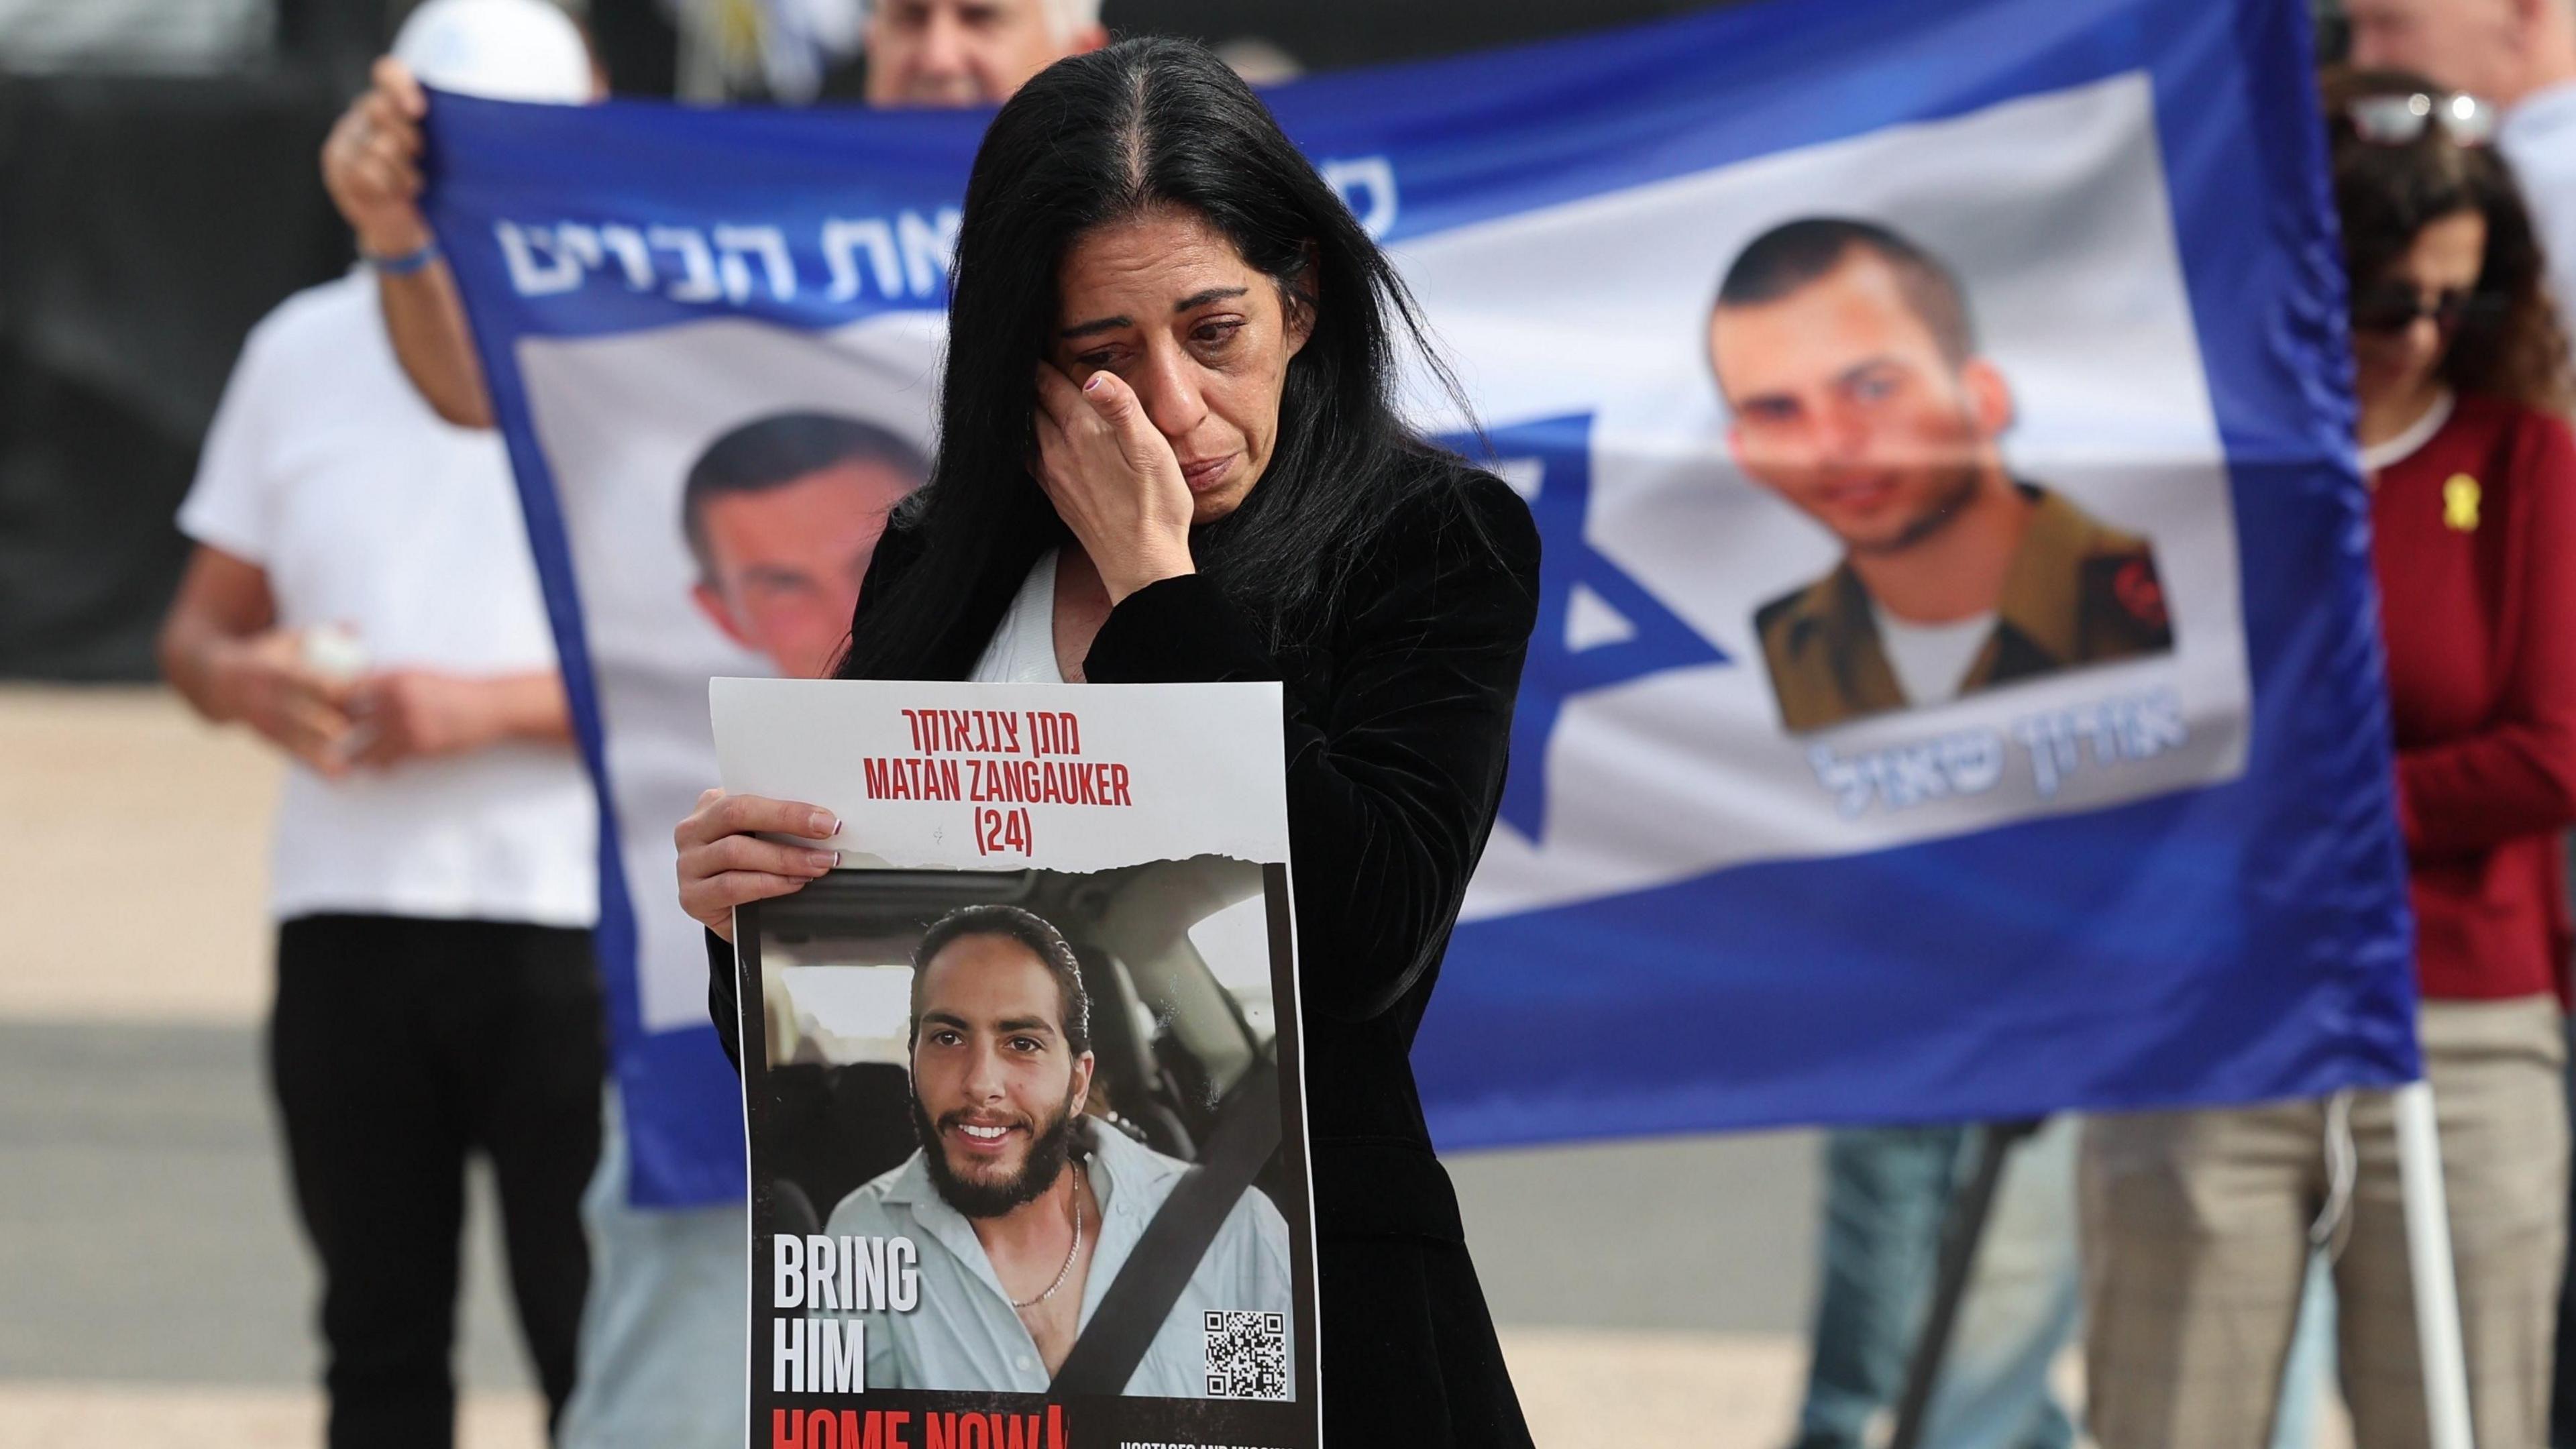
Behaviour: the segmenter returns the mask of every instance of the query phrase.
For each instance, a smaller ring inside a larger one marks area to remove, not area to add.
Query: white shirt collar
[[[1055,652],[1053,610],[1059,551],[1050,549],[1033,566],[969,676],[970,681],[989,683],[1062,683],[1063,678]]]
[[[2375,473],[2402,461],[2418,451],[2440,432],[2450,419],[2455,409],[2456,397],[2450,390],[2444,389],[2423,416],[2398,435],[2379,444],[2363,448],[2359,457],[2364,470]]]
[[[1090,1187],[1105,1219],[1092,1267],[1093,1284],[1087,1287],[1081,1313],[1085,1322],[1101,1291],[1114,1276],[1168,1192],[1153,1192],[1147,1179],[1177,1180],[1179,1164],[1157,1174],[1154,1154],[1132,1142],[1114,1127],[1105,1127],[1085,1117],[1075,1121]],[[901,1205],[980,1282],[1007,1304],[1009,1300],[970,1221],[940,1195],[924,1160],[929,1147],[918,1148],[888,1183],[881,1200],[889,1206]]]

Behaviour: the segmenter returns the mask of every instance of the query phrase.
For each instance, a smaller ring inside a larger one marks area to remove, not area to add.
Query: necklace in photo
[[[1073,1234],[1067,1257],[1050,1285],[1037,1295],[1024,1301],[1014,1301],[1011,1305],[1015,1311],[1029,1309],[1050,1299],[1065,1283],[1078,1256],[1083,1238],[1083,1175],[1081,1165],[1077,1162],[1072,1165],[1074,1180],[1072,1198],[1073,1220]]]

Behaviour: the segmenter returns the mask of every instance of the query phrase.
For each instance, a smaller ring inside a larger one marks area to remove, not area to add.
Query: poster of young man
[[[726,789],[814,801],[838,815],[841,867],[797,892],[736,913],[752,1202],[749,1409],[753,1445],[976,1444],[1055,1449],[1145,1441],[1295,1446],[1319,1443],[1314,1288],[1277,685],[1204,685],[1125,688],[716,679],[710,693]]]

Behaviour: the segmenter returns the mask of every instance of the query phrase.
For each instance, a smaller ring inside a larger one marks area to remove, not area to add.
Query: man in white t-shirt
[[[179,523],[197,545],[160,640],[167,677],[209,719],[247,724],[291,758],[275,828],[270,906],[279,925],[270,1061],[297,1204],[323,1269],[322,1317],[332,1446],[448,1446],[453,1437],[452,1355],[466,1156],[487,1154],[498,1182],[517,1308],[538,1377],[555,1409],[569,1396],[588,1265],[578,1205],[599,1150],[602,1012],[589,938],[597,904],[595,803],[570,742],[566,703],[508,462],[498,437],[442,423],[411,389],[394,359],[371,275],[361,271],[290,298],[252,331],[218,410]],[[445,86],[524,99],[576,99],[590,87],[586,50],[570,21],[534,0],[431,0],[397,42]],[[472,44],[491,12],[504,12],[508,62],[480,66]]]
[[[584,1321],[580,1386],[562,1429],[566,1445],[587,1449],[646,1442],[664,1449],[717,1449],[742,1443],[741,1376],[747,1345],[743,1208],[738,1202],[676,1209],[630,1204],[624,1135],[612,1125],[585,1212],[599,1275]],[[372,87],[347,108],[322,152],[324,180],[365,254],[377,258],[380,297],[405,373],[442,418],[471,427],[491,427],[491,411],[456,288],[418,205],[423,118],[430,102],[398,55],[379,62]],[[878,0],[868,7],[866,100],[872,106],[996,106],[1047,64],[1106,44],[1098,0]],[[623,1109],[612,1091],[611,1114]]]
[[[2516,173],[2549,261],[2552,287],[2564,315],[2576,316],[2576,0],[2345,0],[2351,31],[2350,61],[2357,67],[2411,69],[2442,85],[2486,99],[2505,111],[2495,142]]]

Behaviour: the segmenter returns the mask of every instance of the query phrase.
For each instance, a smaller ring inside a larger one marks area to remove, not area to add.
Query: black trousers
[[[600,995],[587,932],[524,924],[328,914],[288,920],[279,930],[278,989],[268,1048],[297,1204],[322,1266],[331,1449],[450,1449],[456,1396],[451,1372],[468,1152],[484,1151],[495,1170],[518,1320],[554,1416],[572,1389],[578,1321],[589,1272],[578,1204],[598,1156],[604,1050]]]

